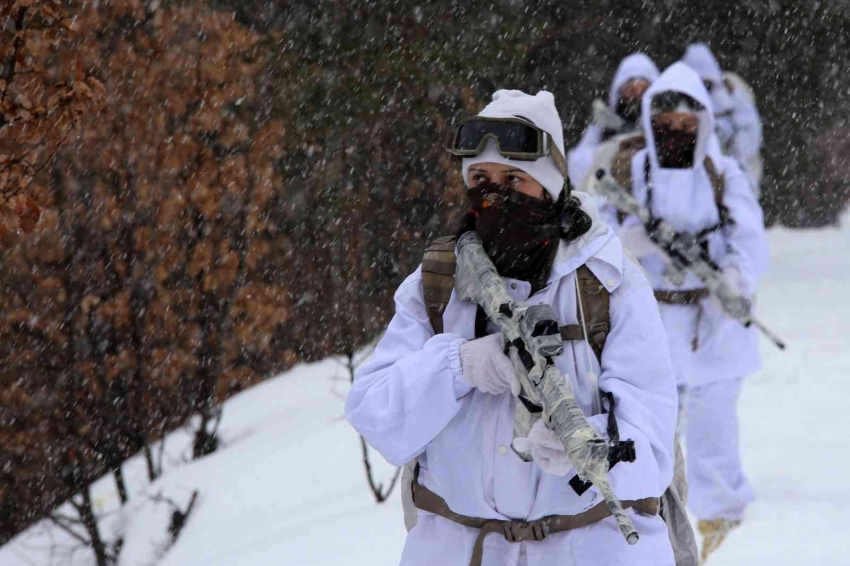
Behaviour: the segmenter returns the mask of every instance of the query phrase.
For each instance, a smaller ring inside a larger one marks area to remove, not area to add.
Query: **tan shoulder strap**
[[[611,174],[616,181],[631,191],[632,176],[631,169],[631,164],[633,156],[639,151],[646,147],[646,143],[645,139],[642,135],[628,138],[620,143],[620,146],[611,164]]]
[[[563,340],[584,340],[584,332],[582,326],[581,314],[583,310],[586,319],[587,337],[597,359],[601,364],[603,350],[611,327],[610,310],[610,293],[586,265],[582,265],[577,269],[576,274],[578,280],[579,296],[582,308],[577,310],[578,323],[561,327],[560,332]]]
[[[705,167],[707,172],[713,189],[715,202],[720,216],[721,224],[725,224],[729,218],[729,212],[724,203],[725,192],[726,188],[725,178],[723,174],[717,170],[717,168],[710,156],[706,156],[704,161]]]
[[[611,173],[616,182],[623,186],[631,195],[632,191],[632,169],[631,165],[633,156],[639,151],[646,147],[646,139],[642,136],[630,137],[622,142],[611,164]],[[618,219],[621,224],[626,216],[618,211]]]
[[[425,250],[422,265],[422,275],[423,295],[428,317],[436,334],[441,334],[443,330],[443,314],[449,302],[454,285],[456,262],[455,250],[456,238],[452,236],[446,236],[435,239]]]

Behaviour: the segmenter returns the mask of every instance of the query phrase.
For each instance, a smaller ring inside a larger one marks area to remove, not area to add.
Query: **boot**
[[[697,525],[699,533],[703,536],[703,543],[701,552],[700,563],[704,565],[707,559],[724,541],[729,533],[741,524],[741,520],[717,519],[712,520],[699,520]]]

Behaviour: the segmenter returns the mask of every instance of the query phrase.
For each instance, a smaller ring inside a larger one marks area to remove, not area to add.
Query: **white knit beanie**
[[[550,134],[556,146],[564,156],[563,126],[555,105],[552,93],[543,90],[532,96],[518,90],[499,90],[494,93],[492,100],[478,115],[484,117],[497,117],[501,118],[518,117],[529,121],[542,130]],[[524,161],[508,159],[500,155],[496,149],[495,144],[491,141],[479,155],[462,159],[463,178],[468,187],[468,171],[471,165],[488,162],[512,166],[525,172],[539,182],[556,202],[566,181],[550,155],[546,156],[535,161]]]

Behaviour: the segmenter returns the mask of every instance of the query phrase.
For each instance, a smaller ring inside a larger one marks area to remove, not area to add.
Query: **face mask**
[[[471,206],[470,214],[461,232],[474,229],[482,241],[484,247],[500,275],[530,282],[534,291],[544,286],[556,254],[560,238],[562,210],[561,204],[533,198],[501,185],[487,183],[468,188],[467,193]]]
[[[636,124],[640,117],[641,113],[641,99],[621,99],[618,102],[615,111],[626,123],[632,126]]]
[[[696,133],[690,133],[679,130],[671,130],[653,123],[653,134],[659,165],[663,168],[689,168],[693,166],[696,142]]]

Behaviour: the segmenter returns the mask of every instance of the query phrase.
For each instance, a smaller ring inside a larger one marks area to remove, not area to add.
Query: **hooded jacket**
[[[698,75],[683,63],[676,63],[666,70],[643,96],[642,126],[647,133],[647,147],[635,154],[632,163],[632,188],[635,198],[658,218],[662,218],[678,230],[694,234],[719,224],[720,217],[712,185],[705,166],[705,157],[709,155],[725,183],[724,203],[732,220],[708,237],[709,254],[722,269],[736,271],[740,276],[741,291],[748,296],[754,295],[759,279],[768,267],[768,248],[761,209],[736,161],[720,154],[714,131],[714,120],[708,93]],[[756,371],[760,366],[756,329],[746,328],[726,315],[712,299],[705,299],[700,306],[660,305],[668,336],[671,354],[679,383],[697,385],[721,379],[733,379]],[[706,107],[700,114],[693,168],[675,169],[660,167],[652,134],[650,109],[652,97],[666,91],[682,92]],[[672,283],[664,276],[668,264],[659,251],[638,258],[655,290],[682,290],[703,288],[702,281],[689,272],[680,286]],[[647,202],[647,162],[649,166],[649,180],[652,184],[652,202]],[[636,218],[627,218],[623,225],[624,229],[640,223]],[[696,335],[700,346],[695,352],[691,344]]]
[[[681,61],[696,71],[702,80],[708,81],[715,85],[710,95],[715,114],[725,116],[719,120],[718,131],[723,139],[718,140],[724,153],[736,159],[744,171],[754,189],[758,189],[761,173],[758,169],[760,165],[756,164],[760,155],[762,140],[762,126],[760,116],[754,103],[739,76],[725,74],[708,46],[702,43],[695,43],[688,47]],[[731,92],[727,85],[731,85]]]
[[[634,53],[623,59],[617,68],[608,93],[608,110],[612,112],[618,103],[620,89],[629,81],[638,78],[645,78],[651,83],[659,76],[659,70],[652,60],[644,53]],[[589,124],[578,144],[568,154],[568,168],[571,181],[573,186],[580,187],[594,159],[596,151],[602,142],[604,127],[594,122]]]
[[[544,473],[535,462],[523,462],[511,448],[516,400],[510,393],[491,395],[469,387],[463,379],[459,347],[474,338],[475,304],[460,301],[454,291],[444,314],[444,333],[435,335],[425,311],[420,267],[402,283],[395,295],[396,312],[373,357],[358,371],[346,402],[345,417],[388,462],[398,466],[418,456],[421,467],[419,482],[444,498],[450,508],[457,513],[481,518],[534,520],[552,514],[577,515],[603,500],[595,488],[578,497],[568,485],[572,472],[563,477]],[[531,297],[529,283],[505,278],[506,288],[513,298],[530,304],[549,303],[564,325],[577,322],[575,269],[585,263],[610,292],[611,329],[600,366],[586,342],[568,342],[556,365],[575,390],[577,401],[596,429],[604,434],[607,415],[593,413],[595,388],[615,394],[620,437],[636,441],[637,461],[616,466],[608,476],[621,500],[660,496],[672,481],[677,398],[663,327],[649,286],[637,265],[625,256],[618,238],[598,218],[588,195],[576,193],[595,222],[592,230],[571,244],[561,243],[546,287]],[[582,529],[553,534],[538,542],[511,543],[493,533],[485,539],[483,563],[487,566],[536,566],[646,564],[673,566],[673,555],[663,519],[629,512],[641,537],[640,544],[628,547],[610,517]],[[402,566],[467,566],[478,531],[419,510],[416,525],[408,535],[401,561]],[[597,382],[588,376],[591,369],[599,377]]]

